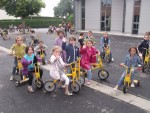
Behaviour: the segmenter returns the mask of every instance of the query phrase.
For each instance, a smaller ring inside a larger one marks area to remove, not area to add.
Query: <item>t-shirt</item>
[[[26,45],[25,44],[21,44],[19,47],[17,44],[13,44],[13,45],[10,50],[14,53],[12,54],[15,54],[16,57],[22,58],[24,56],[25,52]]]
[[[24,57],[28,62],[31,61],[33,62],[29,65],[28,66],[28,70],[30,71],[34,70],[33,59],[34,61],[34,54],[33,54],[30,56],[27,54],[26,53]]]

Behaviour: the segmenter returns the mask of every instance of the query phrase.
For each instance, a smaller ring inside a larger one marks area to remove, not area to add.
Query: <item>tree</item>
[[[23,29],[24,34],[25,32],[25,27],[24,18],[29,17],[27,16],[38,14],[40,12],[41,8],[44,8],[45,6],[45,2],[44,4],[43,0],[0,0],[0,8],[4,9],[7,13],[9,15],[17,17],[21,17],[22,21]]]
[[[67,17],[71,14],[73,13],[73,0],[61,0],[58,4],[58,6],[54,7],[54,16],[57,17]]]

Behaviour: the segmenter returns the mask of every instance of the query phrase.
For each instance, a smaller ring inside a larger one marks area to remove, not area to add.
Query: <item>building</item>
[[[17,18],[14,17],[12,16],[7,15],[7,13],[4,10],[0,10],[0,20],[4,20],[4,19],[17,19]],[[18,19],[19,19],[19,18]]]
[[[75,28],[77,31],[80,30],[87,30],[106,31],[115,32],[131,34],[136,34],[143,35],[145,32],[150,31],[150,0],[75,0]]]

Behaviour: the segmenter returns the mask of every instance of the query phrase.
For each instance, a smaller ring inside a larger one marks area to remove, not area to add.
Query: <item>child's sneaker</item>
[[[114,88],[114,90],[118,90],[118,86],[117,84]]]
[[[134,82],[133,84],[132,82],[131,87],[135,87]]]
[[[87,81],[87,85],[90,85],[92,83],[89,81]]]
[[[111,61],[114,62],[114,58],[111,58]]]
[[[34,93],[34,91],[32,87],[33,86],[28,86],[28,90],[30,93]]]
[[[72,96],[73,94],[68,91],[69,92],[65,93],[65,95]]]
[[[13,75],[10,77],[10,81],[13,81],[14,78]]]

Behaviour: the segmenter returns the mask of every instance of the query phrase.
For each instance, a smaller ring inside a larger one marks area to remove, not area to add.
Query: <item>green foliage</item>
[[[0,7],[2,7],[7,13],[7,14],[12,16],[25,18],[26,17],[30,15],[34,15],[40,12],[41,8],[44,8],[45,6],[44,2],[42,1],[44,0],[1,0],[0,3]]]
[[[72,14],[70,14],[67,19],[67,21],[73,23],[74,21],[74,15]]]
[[[60,4],[59,2],[58,6],[54,7],[54,13],[55,17],[67,17],[71,14],[73,13],[73,0],[60,0]]]
[[[31,28],[48,28],[50,25],[57,26],[63,22],[61,21],[65,21],[64,20],[63,18],[59,18],[45,17],[32,17],[32,20],[31,17],[28,17],[24,19],[25,23],[30,25]],[[3,27],[7,28],[10,27],[8,26],[12,24],[16,26],[17,26],[21,24],[22,24],[22,20],[18,20],[16,19],[14,20],[0,20],[0,27],[5,28]]]

